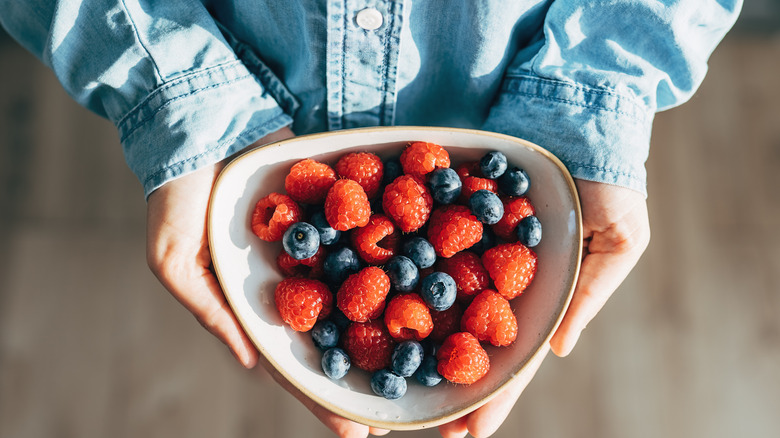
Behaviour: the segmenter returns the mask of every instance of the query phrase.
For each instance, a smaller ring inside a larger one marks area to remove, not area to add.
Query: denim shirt
[[[0,20],[8,32],[52,69],[69,94],[81,104],[116,124],[127,162],[142,183],[146,195],[169,180],[225,158],[267,134],[290,124],[296,134],[378,125],[415,125],[477,128],[518,136],[550,150],[562,160],[574,177],[614,184],[645,192],[645,168],[654,113],[687,101],[705,77],[708,57],[736,20],[742,0],[616,0],[608,2],[573,0],[481,0],[287,0],[283,1],[113,0],[0,0]]]

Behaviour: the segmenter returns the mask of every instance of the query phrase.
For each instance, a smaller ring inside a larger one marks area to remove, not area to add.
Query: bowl
[[[279,372],[306,395],[334,413],[359,423],[392,430],[420,429],[446,423],[474,410],[486,403],[513,379],[527,377],[534,372],[549,350],[548,341],[559,324],[570,301],[579,270],[582,251],[581,211],[574,182],[562,163],[545,149],[518,138],[475,130],[417,127],[384,127],[347,130],[302,136],[267,145],[247,152],[230,162],[219,175],[212,192],[208,220],[208,236],[215,271],[229,303],[246,332],[258,349]],[[544,230],[542,242],[534,249],[538,256],[538,270],[534,280],[522,295],[510,302],[518,321],[519,331],[516,341],[508,347],[486,347],[492,366],[485,377],[472,385],[457,385],[444,381],[432,389],[409,379],[408,392],[401,399],[389,400],[376,395],[370,390],[370,374],[353,367],[344,379],[330,380],[321,370],[321,352],[314,346],[309,333],[296,332],[283,323],[274,305],[274,288],[282,278],[274,262],[282,245],[261,241],[250,230],[250,220],[255,202],[272,191],[284,193],[284,179],[292,164],[303,158],[312,158],[333,164],[341,154],[353,151],[370,151],[382,157],[397,156],[409,141],[425,141],[440,144],[448,150],[454,165],[463,161],[479,159],[486,151],[495,150],[503,152],[511,162],[525,169],[533,183],[527,195],[535,207]]]

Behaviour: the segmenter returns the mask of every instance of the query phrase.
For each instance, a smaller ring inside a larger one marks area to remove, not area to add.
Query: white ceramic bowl
[[[268,145],[245,153],[227,165],[218,178],[212,194],[208,223],[209,241],[216,273],[230,304],[244,328],[261,353],[291,382],[308,396],[337,414],[360,423],[393,430],[416,429],[435,426],[453,420],[483,405],[513,379],[534,371],[549,350],[547,343],[561,320],[570,300],[579,270],[582,249],[581,214],[574,182],[560,161],[544,149],[520,139],[488,132],[445,128],[389,127],[348,130],[303,136]],[[450,384],[445,381],[433,388],[425,387],[410,379],[407,393],[398,400],[387,400],[374,394],[369,385],[370,375],[353,367],[343,380],[330,380],[321,370],[321,352],[314,346],[309,333],[298,333],[283,324],[274,304],[274,288],[281,278],[274,261],[282,246],[261,241],[250,230],[250,219],[256,201],[274,190],[284,194],[284,178],[293,163],[306,157],[333,164],[340,155],[350,151],[371,151],[383,157],[397,155],[409,141],[425,141],[440,144],[448,150],[454,165],[463,161],[479,159],[487,150],[503,151],[511,162],[525,169],[532,182],[528,195],[543,226],[543,240],[535,249],[538,255],[538,271],[530,287],[511,303],[520,327],[517,339],[510,347],[487,347],[491,362],[490,371],[483,379],[469,386]]]

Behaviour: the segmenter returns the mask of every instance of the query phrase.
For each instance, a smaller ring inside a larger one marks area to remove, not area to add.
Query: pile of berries
[[[538,259],[532,248],[541,240],[541,225],[526,194],[530,182],[525,170],[509,164],[504,154],[490,151],[478,161],[463,163],[452,169],[449,153],[438,144],[413,141],[405,146],[399,158],[385,160],[369,152],[352,152],[341,156],[333,166],[307,158],[294,164],[285,179],[285,194],[271,193],[258,201],[251,219],[252,230],[261,240],[283,243],[276,262],[284,278],[275,289],[274,302],[283,321],[296,331],[310,332],[315,345],[323,351],[322,371],[333,380],[344,377],[352,365],[371,374],[371,386],[376,394],[393,400],[404,395],[408,378],[414,376],[422,385],[435,386],[444,378],[453,383],[472,384],[487,374],[491,363],[483,344],[506,346],[514,342],[519,326],[509,303],[533,281]]]

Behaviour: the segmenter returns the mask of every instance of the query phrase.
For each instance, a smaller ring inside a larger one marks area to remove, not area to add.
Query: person
[[[571,0],[482,1],[384,0],[196,1],[96,0],[1,2],[1,24],[21,44],[49,66],[73,99],[116,124],[127,163],[138,177],[147,197],[148,263],[161,282],[248,369],[263,361],[230,309],[211,269],[205,227],[208,198],[216,175],[229,158],[249,148],[298,134],[380,125],[414,125],[476,128],[518,136],[548,149],[561,159],[576,180],[582,206],[585,250],[579,279],[570,307],[549,345],[559,357],[569,354],[585,328],[636,264],[650,239],[644,172],[654,114],[689,100],[705,76],[709,56],[734,23],[742,6],[740,0],[616,0],[608,3]],[[500,426],[529,380],[517,381],[484,407],[439,428],[443,437],[488,436]],[[384,433],[339,417],[310,401],[276,373],[276,379],[339,436],[347,437]]]

